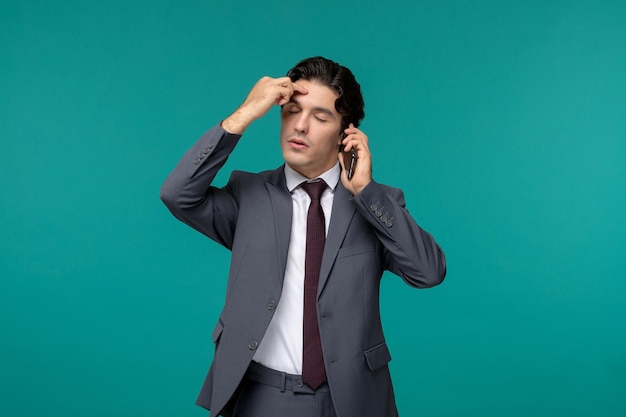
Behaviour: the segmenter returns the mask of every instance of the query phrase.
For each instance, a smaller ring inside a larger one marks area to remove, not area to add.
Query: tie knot
[[[325,181],[320,179],[319,181],[311,182],[305,182],[300,185],[305,190],[312,200],[320,200],[322,194],[327,187]]]

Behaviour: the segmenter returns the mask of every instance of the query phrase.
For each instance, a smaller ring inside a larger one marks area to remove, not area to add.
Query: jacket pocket
[[[374,243],[366,243],[364,244],[355,245],[351,246],[343,247],[339,250],[337,255],[337,259],[347,257],[373,252],[377,249]]]
[[[214,343],[217,343],[221,335],[224,328],[224,327],[223,323],[221,319],[219,319],[212,333],[212,339]]]
[[[391,361],[391,356],[387,346],[386,341],[376,346],[365,351],[364,353],[369,369],[372,371],[376,370],[385,365]]]

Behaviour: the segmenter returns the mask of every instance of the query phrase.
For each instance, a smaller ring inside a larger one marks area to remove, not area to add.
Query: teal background
[[[399,409],[402,416],[626,416],[626,263],[624,254],[626,229],[626,3],[619,1],[334,1],[300,2],[109,0],[105,1],[3,1],[0,6],[0,335],[0,413],[5,416],[201,416],[207,414],[193,404],[213,354],[210,334],[222,304],[229,257],[227,251],[175,220],[158,199],[160,184],[188,147],[207,129],[230,113],[261,75],[281,76],[301,58],[321,54],[349,66],[363,85],[367,116],[361,128],[370,136],[376,180],[404,188],[410,211],[422,226],[433,233],[447,254],[449,271],[445,284],[432,290],[413,291],[391,274],[383,280],[382,306]],[[217,180],[223,184],[231,169],[262,170],[280,165],[277,111],[253,125]]]

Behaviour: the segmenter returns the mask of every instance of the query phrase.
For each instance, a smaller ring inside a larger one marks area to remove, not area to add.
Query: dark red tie
[[[325,223],[324,214],[320,202],[321,195],[328,185],[321,180],[316,182],[303,183],[302,187],[309,195],[311,199],[307,217],[306,252],[305,265],[303,331],[303,352],[302,377],[304,382],[315,389],[325,381],[326,377],[320,338],[317,315],[317,303],[316,303],[320,270],[325,241]]]

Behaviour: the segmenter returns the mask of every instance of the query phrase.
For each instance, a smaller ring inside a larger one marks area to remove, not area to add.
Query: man
[[[217,415],[240,417],[386,417],[398,415],[387,363],[391,358],[382,331],[379,308],[379,283],[384,270],[390,270],[412,287],[430,287],[441,283],[446,271],[444,254],[431,236],[419,227],[406,210],[402,191],[374,182],[368,137],[357,127],[364,116],[361,89],[350,70],[322,57],[303,59],[284,78],[261,78],[238,109],[207,133],[187,152],[161,188],[161,198],[176,217],[232,251],[225,305],[213,333],[215,356],[197,403]],[[254,174],[235,171],[224,188],[213,187],[212,181],[249,125],[275,105],[281,106],[280,144],[285,164],[277,169]],[[349,154],[353,150],[357,161],[349,175]]]

